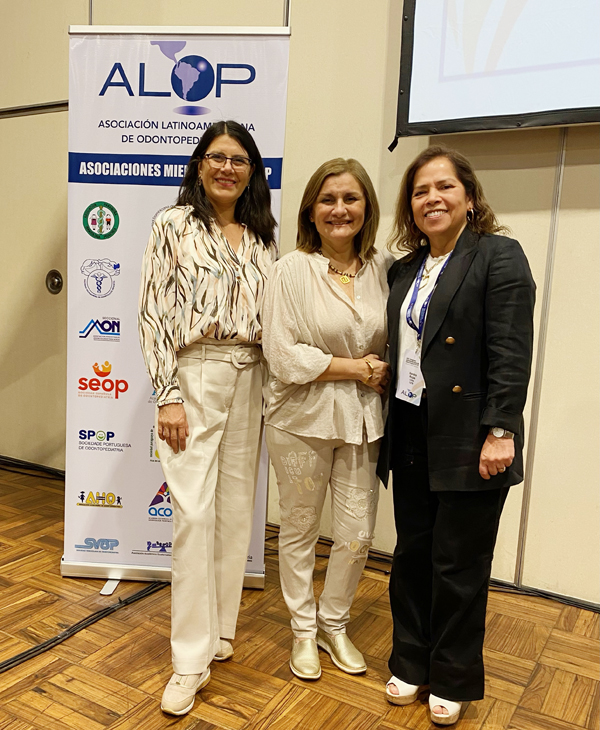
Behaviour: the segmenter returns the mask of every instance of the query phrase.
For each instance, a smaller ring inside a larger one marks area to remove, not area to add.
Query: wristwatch
[[[491,427],[490,432],[494,437],[499,438],[509,438],[514,439],[514,433],[500,427]]]

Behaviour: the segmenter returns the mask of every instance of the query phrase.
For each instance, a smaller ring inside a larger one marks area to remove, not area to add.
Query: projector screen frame
[[[414,122],[409,123],[409,113],[413,60],[415,9],[417,0],[404,0],[402,19],[400,70],[397,111],[396,133],[394,141],[389,147],[390,151],[394,149],[400,137],[497,130],[596,123],[600,122],[600,107],[569,108],[511,115],[485,116]]]

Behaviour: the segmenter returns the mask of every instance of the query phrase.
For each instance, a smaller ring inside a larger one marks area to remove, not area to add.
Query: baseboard
[[[14,468],[32,471],[42,472],[58,478],[65,479],[65,471],[51,467],[6,456],[0,455],[0,467]]]

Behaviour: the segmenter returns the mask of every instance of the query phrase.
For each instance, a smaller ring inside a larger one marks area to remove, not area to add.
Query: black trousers
[[[393,399],[390,407],[396,409],[393,420],[398,426],[393,436],[396,449],[393,464],[393,493],[397,541],[390,580],[390,597],[393,620],[393,646],[389,667],[393,675],[411,684],[430,684],[431,693],[448,700],[463,701],[482,699],[484,694],[484,671],[482,653],[489,579],[500,517],[509,489],[493,489],[475,492],[431,491],[428,477],[427,454],[427,404],[425,398],[418,407]]]

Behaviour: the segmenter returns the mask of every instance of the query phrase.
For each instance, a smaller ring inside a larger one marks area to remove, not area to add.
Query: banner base
[[[91,563],[68,561],[62,556],[61,561],[60,572],[62,577],[75,577],[111,580],[121,580],[144,581],[152,582],[156,581],[171,582],[171,567],[145,567],[115,564]],[[243,587],[251,589],[265,589],[265,573],[251,573],[245,572]]]

